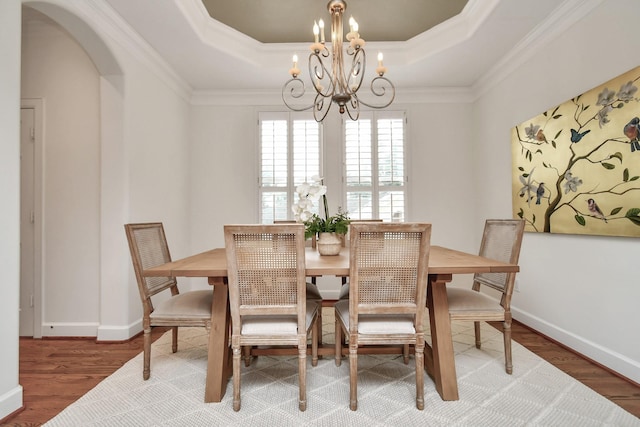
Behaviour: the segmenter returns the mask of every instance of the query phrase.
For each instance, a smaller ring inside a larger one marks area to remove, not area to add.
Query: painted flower
[[[623,85],[622,85],[617,95],[617,97],[621,100],[625,102],[628,102],[634,99],[634,96],[638,89],[633,83],[634,82],[630,81]]]
[[[609,90],[608,88],[604,88],[602,92],[598,95],[598,99],[596,104],[604,106],[613,102],[615,98],[615,92]]]
[[[565,180],[564,184],[565,194],[569,193],[570,191],[575,192],[577,192],[578,186],[582,184],[583,182],[580,178],[576,177],[573,177],[571,171],[569,170],[567,171],[566,171],[564,176]]]
[[[609,120],[608,115],[613,109],[614,108],[610,105],[606,105],[598,112],[597,116],[599,124],[599,127],[602,128],[606,123],[610,122],[610,118]]]
[[[532,175],[535,167],[527,174],[523,174],[519,176],[519,179],[524,186],[519,190],[519,196],[523,198],[527,194],[527,204],[531,205],[530,204],[530,200],[533,198],[532,194],[536,194],[538,188],[532,181]]]
[[[540,126],[538,125],[534,125],[532,122],[529,126],[525,128],[526,135],[528,139],[535,139],[540,128]]]

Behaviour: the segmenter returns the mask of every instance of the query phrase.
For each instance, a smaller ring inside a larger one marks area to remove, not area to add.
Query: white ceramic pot
[[[320,255],[334,256],[339,254],[342,247],[342,240],[336,233],[332,232],[322,232],[318,234],[317,247]]]

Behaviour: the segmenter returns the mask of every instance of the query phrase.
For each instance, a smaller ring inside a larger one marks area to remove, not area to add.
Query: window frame
[[[310,112],[262,111],[258,113],[257,136],[258,150],[257,148],[258,164],[258,192],[257,196],[258,204],[258,223],[264,223],[263,212],[263,193],[278,192],[286,193],[287,202],[286,213],[286,218],[279,218],[275,217],[274,220],[294,220],[291,206],[295,201],[296,193],[295,188],[299,183],[295,181],[294,148],[294,122],[299,120],[306,121],[311,121],[318,124],[318,175],[322,176],[324,168],[324,139],[322,123],[317,123]],[[267,120],[283,120],[287,122],[287,154],[286,158],[287,182],[286,186],[263,186],[263,152],[262,129],[262,122]],[[312,176],[308,176],[304,179],[309,180]]]
[[[409,164],[408,121],[405,111],[397,110],[383,110],[379,111],[361,111],[359,119],[371,120],[371,151],[372,183],[370,187],[363,187],[363,191],[371,191],[372,197],[372,219],[376,219],[381,218],[380,213],[380,193],[387,191],[397,191],[401,189],[403,193],[403,217],[402,221],[408,221],[409,203]],[[378,121],[386,119],[401,119],[403,126],[402,144],[403,146],[403,169],[402,186],[386,185],[380,185]],[[347,155],[346,151],[347,145],[347,124],[349,120],[342,119],[341,149],[343,162],[342,175],[342,194],[343,206],[348,206],[348,192],[358,191],[351,189],[353,186],[348,185],[347,168]],[[351,219],[360,219],[351,217]]]

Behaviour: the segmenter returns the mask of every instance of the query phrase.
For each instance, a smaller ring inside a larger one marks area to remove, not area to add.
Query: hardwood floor
[[[25,410],[5,420],[0,426],[23,427],[39,426],[53,417],[84,394],[142,350],[142,335],[124,343],[97,343],[93,340],[73,339],[55,339],[35,340],[27,338],[20,339],[20,383],[24,389],[23,397]],[[634,415],[640,418],[640,387],[622,379],[595,364],[549,340],[519,323],[514,322],[513,331],[513,339],[560,369],[588,386]],[[155,329],[153,335],[155,340],[167,329]]]

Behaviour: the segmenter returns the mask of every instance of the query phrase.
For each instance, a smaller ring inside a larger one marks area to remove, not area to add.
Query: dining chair
[[[512,273],[475,273],[471,289],[452,287],[447,287],[447,295],[451,320],[474,321],[475,337],[475,346],[481,349],[480,321],[502,321],[505,358],[505,369],[508,374],[512,373],[511,329],[512,317],[510,305],[515,282],[516,272]],[[488,219],[485,223],[479,254],[484,257],[514,264],[518,263],[524,228],[524,220],[516,219]],[[483,287],[490,288],[499,292],[499,300],[481,291]]]
[[[172,327],[172,352],[176,352],[178,348],[178,327],[205,327],[210,334],[213,294],[213,290],[199,290],[180,293],[175,277],[145,277],[143,274],[146,269],[171,262],[171,258],[162,222],[146,223],[126,224],[125,229],[143,309],[143,345],[144,349],[143,374],[143,379],[147,380],[150,376],[151,332],[153,327]],[[170,298],[159,300],[155,306],[152,298],[165,290],[170,290]]]
[[[241,350],[243,346],[265,345],[296,346],[298,350],[299,411],[306,411],[306,364],[308,336],[311,332],[312,365],[317,366],[317,342],[318,328],[317,315],[320,308],[318,302],[306,299],[306,279],[304,226],[300,224],[268,225],[225,225],[224,230],[229,288],[229,296],[232,325],[231,339],[233,356],[233,410],[240,410],[240,372]]]
[[[350,237],[350,274],[349,297],[335,303],[335,363],[340,367],[342,354],[342,333],[348,337],[349,372],[350,380],[350,410],[357,410],[358,347],[362,345],[414,345],[415,351],[416,407],[422,411],[424,407],[424,356],[425,340],[423,327],[426,310],[426,295],[431,229],[431,224],[417,223],[352,223]]]

